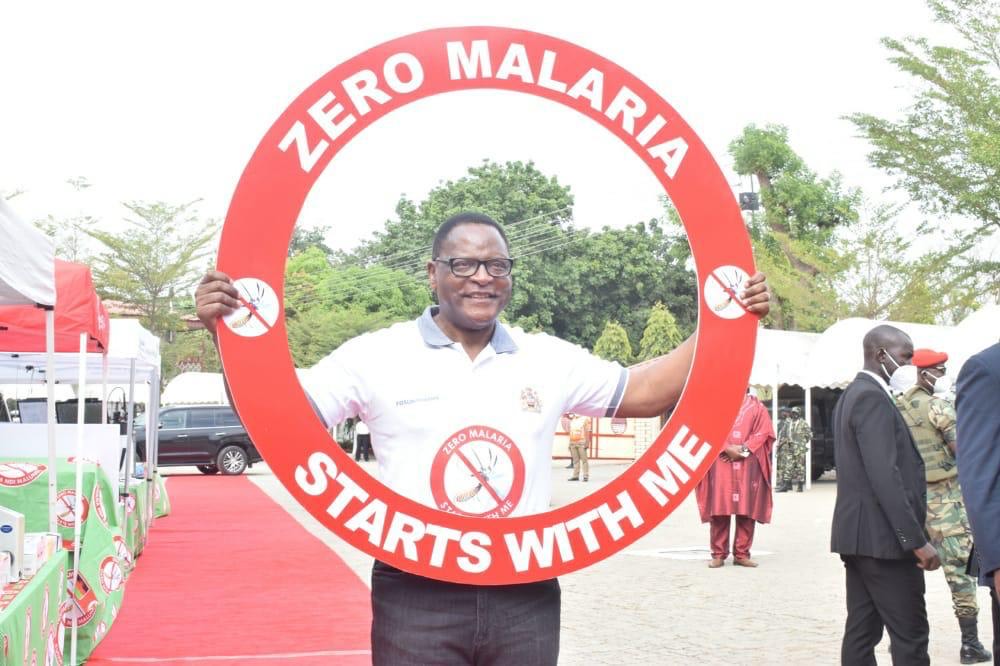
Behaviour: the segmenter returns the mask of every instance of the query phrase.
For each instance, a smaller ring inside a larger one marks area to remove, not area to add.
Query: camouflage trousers
[[[805,483],[805,462],[806,446],[790,442],[783,442],[778,450],[777,459],[777,478],[780,483]]]
[[[965,573],[972,544],[971,532],[957,479],[953,478],[927,484],[928,503],[926,528],[932,543],[938,551],[946,581],[951,592],[955,617],[977,617],[978,605],[976,597],[976,580]]]

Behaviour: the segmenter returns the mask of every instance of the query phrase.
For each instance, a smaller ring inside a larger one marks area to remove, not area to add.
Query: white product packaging
[[[9,568],[10,582],[16,582],[21,580],[23,564],[23,550],[25,531],[25,520],[23,514],[4,507],[0,507],[0,552],[8,552],[10,556],[10,564]]]

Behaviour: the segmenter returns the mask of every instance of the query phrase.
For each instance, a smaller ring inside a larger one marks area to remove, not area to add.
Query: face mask
[[[906,391],[917,383],[917,370],[915,366],[898,364],[888,352],[883,349],[888,359],[892,362],[895,367],[891,373],[884,364],[879,363],[884,373],[889,376],[889,386],[895,392],[901,393]]]
[[[952,388],[952,380],[946,375],[939,377],[935,377],[928,373],[928,377],[932,383],[933,389],[933,393],[936,395],[944,395],[950,392]]]

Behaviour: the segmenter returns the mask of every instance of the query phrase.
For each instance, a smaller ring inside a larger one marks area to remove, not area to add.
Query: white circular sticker
[[[717,268],[710,273],[704,285],[704,297],[709,310],[718,316],[725,319],[736,319],[748,313],[746,306],[740,299],[739,295],[749,277],[748,273],[739,267],[725,265]]]
[[[235,334],[245,337],[256,337],[262,335],[271,329],[276,321],[279,313],[279,303],[277,295],[269,285],[261,280],[254,278],[241,278],[234,281],[234,285],[239,295],[241,306],[223,319],[226,324]]]

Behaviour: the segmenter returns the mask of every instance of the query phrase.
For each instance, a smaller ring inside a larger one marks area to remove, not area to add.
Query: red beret
[[[929,349],[918,349],[913,352],[912,362],[916,367],[921,368],[933,367],[941,365],[947,362],[948,358],[947,353],[939,352]]]

